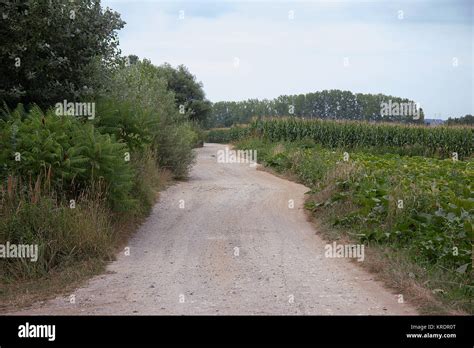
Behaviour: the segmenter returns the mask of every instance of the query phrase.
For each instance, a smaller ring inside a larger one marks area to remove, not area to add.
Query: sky
[[[474,113],[474,17],[474,0],[359,0],[253,1],[245,0],[222,1],[102,0],[103,5],[118,11],[127,24],[119,33],[120,45],[123,55],[133,54],[150,60],[157,65],[167,62],[174,66],[184,64],[202,82],[208,99],[212,101],[236,101],[254,98],[275,98],[280,95],[302,94],[328,89],[350,90],[355,93],[381,93],[410,99],[420,104],[427,118],[439,118],[458,117]]]

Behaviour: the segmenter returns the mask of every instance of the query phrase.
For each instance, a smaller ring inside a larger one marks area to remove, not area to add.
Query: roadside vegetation
[[[194,160],[193,149],[205,142],[235,142],[238,148],[257,150],[259,160],[274,171],[294,177],[311,188],[306,206],[310,213],[326,222],[328,239],[346,239],[369,245],[373,253],[371,267],[414,303],[421,303],[426,312],[456,311],[473,313],[472,250],[474,201],[473,128],[461,126],[472,123],[472,116],[447,122],[453,127],[429,128],[417,125],[423,122],[423,109],[416,107],[417,116],[380,116],[380,103],[414,104],[412,100],[384,95],[354,94],[348,91],[332,90],[293,96],[281,96],[273,100],[209,103],[202,86],[185,66],[155,65],[134,55],[122,56],[116,32],[126,25],[118,13],[102,7],[99,1],[30,0],[22,2],[3,0],[0,56],[0,244],[37,245],[39,253],[37,262],[19,258],[0,258],[0,308],[23,305],[71,288],[80,281],[102,270],[150,211],[160,189],[173,180],[186,179]],[[60,110],[59,105],[71,105],[71,110]],[[263,116],[282,116],[277,119],[262,119]],[[217,127],[205,132],[202,127]],[[318,116],[325,120],[307,120]]]
[[[474,203],[474,188],[473,133],[471,128],[430,128],[409,126],[321,121],[277,120],[254,121],[249,127],[215,130],[208,134],[215,140],[232,140],[239,149],[258,150],[258,161],[271,170],[290,177],[310,187],[306,207],[312,216],[324,222],[319,229],[328,240],[344,240],[369,245],[370,255],[364,264],[411,302],[421,307],[423,313],[473,313],[472,250]],[[451,156],[456,150],[460,154],[458,159]],[[377,138],[381,146],[376,146]]]
[[[316,120],[305,120],[294,118],[281,118],[259,119],[253,121],[249,124],[223,128],[212,129],[208,131],[208,141],[215,142],[232,141],[246,136],[253,135],[261,136],[270,141],[294,141],[304,139],[310,139],[317,143],[329,148],[343,148],[347,150],[358,149],[374,153],[391,153],[414,156],[418,155],[439,158],[451,158],[455,156],[459,159],[471,156],[474,151],[474,129],[467,127],[437,127],[431,128],[424,126],[389,123],[373,123],[352,121]]]
[[[0,306],[4,307],[27,304],[43,296],[66,290],[79,281],[103,269],[106,262],[112,260],[119,247],[123,247],[128,237],[149,212],[157,197],[158,191],[172,179],[185,179],[194,160],[193,148],[203,143],[202,121],[209,115],[209,102],[205,100],[202,86],[183,65],[175,69],[171,65],[156,66],[135,56],[124,57],[119,55],[116,33],[124,24],[117,13],[102,9],[97,1],[84,1],[77,4],[63,1],[31,1],[24,4],[8,1],[6,26],[2,26],[2,65],[0,98],[2,105],[0,117],[0,244],[37,245],[39,253],[37,262],[19,258],[2,258],[0,270]],[[48,53],[33,51],[22,52],[17,44],[23,40],[28,47],[35,47]],[[36,19],[41,23],[33,37],[18,34],[31,31]],[[72,105],[70,110],[58,112],[58,104]],[[182,85],[186,85],[186,91],[175,90]],[[94,111],[84,115],[83,110]],[[63,33],[76,33],[71,37]]]

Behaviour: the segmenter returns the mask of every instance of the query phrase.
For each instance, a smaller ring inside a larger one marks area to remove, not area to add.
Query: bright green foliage
[[[133,101],[114,99],[104,99],[99,100],[97,107],[97,112],[98,116],[94,119],[94,123],[101,133],[114,135],[116,138],[124,141],[132,151],[140,152],[151,143],[153,138],[152,129],[154,121],[150,111],[137,106]]]
[[[84,124],[73,117],[67,116],[58,116],[51,110],[44,114],[38,107],[34,107],[28,114],[24,114],[20,108],[13,112],[5,121],[1,121],[0,134],[0,178],[4,184],[9,176],[18,178],[24,182],[35,182],[39,177],[48,181],[49,187],[60,192],[64,190],[69,196],[69,200],[75,198],[81,191],[94,185],[100,185],[107,194],[111,206],[116,209],[125,209],[133,203],[129,196],[132,186],[133,170],[126,159],[126,155],[129,150],[126,144],[117,141],[114,137],[107,134],[101,134],[92,124]]]
[[[451,268],[456,268],[469,263],[471,256],[470,240],[473,236],[474,196],[474,161],[439,160],[420,157],[401,157],[397,155],[387,155],[381,156],[357,153],[352,156],[354,164],[361,170],[357,175],[337,183],[338,191],[348,193],[360,208],[346,217],[341,217],[337,222],[351,225],[356,223],[368,230],[363,234],[364,239],[395,242],[407,245],[419,251],[419,256],[431,262],[438,262]],[[400,206],[397,204],[400,199],[404,203]],[[457,247],[457,253],[453,253],[453,247]],[[391,219],[389,226],[383,224]]]
[[[28,106],[33,103],[45,108],[65,99],[72,101],[81,98],[93,98],[109,78],[110,73],[120,62],[117,31],[125,25],[119,14],[107,8],[102,8],[100,1],[94,0],[69,1],[61,0],[29,0],[25,1],[1,0],[0,35],[0,103],[6,102],[9,107],[14,108],[20,102]]]
[[[101,134],[91,125],[85,125],[76,135],[78,138],[78,155],[85,158],[85,171],[77,177],[82,181],[92,185],[96,183],[104,183],[108,198],[113,208],[117,210],[122,210],[129,209],[136,203],[133,199],[131,190],[133,186],[134,171],[130,164],[130,151],[125,143],[117,142],[114,137],[107,134]]]
[[[197,136],[188,120],[188,115],[179,113],[179,107],[175,102],[174,92],[168,90],[166,77],[161,68],[155,66],[147,60],[142,60],[117,72],[111,84],[108,100],[104,101],[104,106],[99,106],[100,110],[104,109],[103,115],[99,114],[95,121],[101,131],[110,132],[127,143],[133,150],[140,151],[141,146],[150,145],[152,150],[156,155],[160,167],[170,169],[177,178],[185,178],[194,159],[192,149],[197,141]]]
[[[470,128],[437,127],[413,126],[394,124],[341,121],[306,120],[292,118],[280,119],[256,120],[249,126],[255,133],[271,141],[292,141],[309,138],[322,145],[332,148],[339,148],[347,150],[357,148],[368,148],[380,152],[393,152],[401,154],[433,156],[445,158],[450,157],[456,152],[459,159],[471,156],[474,151],[474,129]]]
[[[158,68],[163,72],[165,77],[166,77],[168,89],[174,93],[176,105],[183,107],[190,120],[192,120],[201,124],[207,121],[211,111],[211,103],[205,98],[205,94],[202,83],[197,81],[195,76],[183,65],[179,65],[176,69],[166,63]]]

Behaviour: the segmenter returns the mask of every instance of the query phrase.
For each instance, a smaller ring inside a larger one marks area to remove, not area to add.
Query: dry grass
[[[63,266],[57,269],[51,271],[44,277],[33,279],[20,279],[17,281],[9,283],[0,283],[0,311],[12,311],[27,307],[37,302],[48,300],[61,295],[66,295],[75,289],[85,284],[87,280],[96,275],[103,273],[107,264],[104,260],[97,258],[91,258],[91,259]],[[118,216],[109,217],[112,222],[113,236],[111,240],[113,253],[119,252],[126,244],[128,240],[144,221],[147,216],[127,215],[116,215]],[[159,185],[155,186],[155,202],[159,197],[159,191],[164,189],[172,183],[172,173],[166,170],[162,170],[159,174]]]
[[[39,279],[21,281],[8,284],[0,284],[0,312],[12,311],[27,307],[37,302],[45,301],[53,298],[59,295],[66,295],[83,284],[90,278],[104,271],[106,263],[98,260],[89,260],[66,267],[49,273],[47,277]]]
[[[285,152],[285,146],[283,144],[279,143],[277,145],[273,147],[272,151],[272,155],[274,156]]]

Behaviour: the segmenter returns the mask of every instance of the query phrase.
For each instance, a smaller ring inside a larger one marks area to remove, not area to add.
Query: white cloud
[[[146,5],[146,10],[129,9],[130,3],[120,11],[128,24],[120,35],[122,51],[148,58],[154,63],[185,64],[203,83],[207,95],[212,101],[254,98],[272,98],[282,94],[304,93],[330,88],[347,89],[356,92],[385,93],[410,98],[420,102],[430,117],[435,113],[442,113],[443,117],[472,113],[472,32],[466,23],[448,23],[401,21],[396,18],[396,7],[391,6],[383,15],[394,20],[359,20],[371,15],[376,19],[380,6],[364,5],[363,11],[355,12],[352,20],[348,20],[347,4],[310,3],[260,3],[256,5],[236,2],[231,12],[228,8],[220,14],[194,16],[186,14],[184,20],[178,19],[178,12],[163,9],[160,4]],[[288,10],[295,8],[295,20],[288,20]],[[452,68],[452,57],[458,57],[460,64],[456,69]],[[344,67],[343,58],[348,57],[350,66]],[[234,60],[237,56],[240,66],[235,69]],[[420,16],[417,8],[412,11]]]

